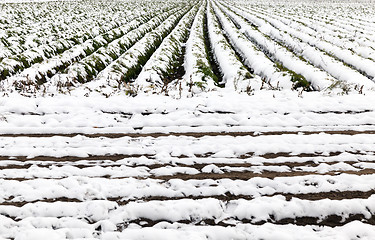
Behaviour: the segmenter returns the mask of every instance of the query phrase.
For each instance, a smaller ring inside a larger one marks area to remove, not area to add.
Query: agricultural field
[[[249,93],[263,89],[278,90],[300,89],[301,91],[352,92],[362,93],[375,88],[375,28],[374,5],[360,2],[319,2],[287,1],[282,3],[268,1],[167,1],[138,0],[134,1],[77,1],[2,3],[0,13],[0,89],[4,95],[15,92],[28,96],[38,96],[55,95],[59,93],[84,95],[101,94],[107,96],[115,95],[120,92],[135,95],[142,93],[161,93],[177,96],[215,90],[220,88]]]
[[[356,1],[264,0],[196,0],[50,1],[0,0],[0,240],[124,239],[129,240],[260,240],[323,239],[330,240],[375,239],[375,3],[371,0]]]

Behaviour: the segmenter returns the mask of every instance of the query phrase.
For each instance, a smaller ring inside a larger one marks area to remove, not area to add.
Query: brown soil
[[[149,154],[115,154],[113,155],[91,155],[88,157],[64,156],[65,157],[40,156],[31,157],[23,156],[0,156],[0,161],[2,160],[27,161],[45,161],[58,162],[67,161],[71,162],[82,161],[92,161],[109,160],[114,161],[121,160],[125,158],[135,158],[143,156],[153,159],[155,155]],[[289,152],[268,153],[261,155],[255,155],[251,152],[235,157],[238,159],[247,159],[255,156],[260,157],[267,159],[272,159],[280,157],[298,157],[302,158],[315,157],[339,156],[343,152],[332,152],[327,155],[320,153],[303,153],[294,155]],[[205,158],[210,157],[215,153],[208,152],[204,154],[196,154],[195,157],[200,158]],[[355,154],[360,155],[371,154],[375,154],[374,152],[368,152],[364,153],[358,152],[353,152],[347,151],[347,153]],[[189,156],[183,155],[178,156],[173,156],[181,159],[185,158],[189,158]]]
[[[263,171],[262,173],[246,172],[235,172],[213,173],[184,174],[167,175],[157,176],[149,176],[145,178],[158,179],[166,181],[173,179],[189,180],[193,180],[214,179],[214,180],[221,179],[244,180],[248,180],[257,177],[273,179],[279,177],[291,177],[295,176],[318,175],[330,175],[332,176],[342,174],[364,175],[367,174],[375,174],[375,169],[364,169],[357,171],[337,171],[322,173],[313,172],[297,171],[285,172]],[[7,180],[24,181],[30,180],[33,178],[10,178],[4,177],[3,180]],[[102,178],[123,179],[130,177],[112,177],[108,175],[98,176]],[[66,177],[58,178],[53,178],[45,177],[42,179],[63,179]],[[134,177],[138,179],[143,179],[143,177]]]
[[[319,218],[311,217],[297,217],[293,219],[289,218],[278,220],[272,219],[272,218],[266,221],[261,221],[257,222],[253,220],[249,219],[237,219],[238,223],[248,223],[256,225],[262,225],[268,222],[275,224],[285,225],[286,224],[292,224],[300,226],[312,225],[325,226],[335,227],[342,226],[350,222],[357,220],[370,225],[375,225],[375,215],[368,219],[362,214],[351,215],[345,219],[340,216],[336,215],[328,215],[325,219],[321,220]],[[134,223],[142,226],[143,227],[152,227],[161,222],[166,222],[173,223],[165,219],[156,220],[144,219],[142,218],[122,223],[117,225],[117,230],[120,231],[124,230],[129,224]],[[183,220],[176,222],[183,224],[192,224],[202,226],[200,225],[216,226],[233,227],[237,225],[223,221],[216,222],[212,219],[206,219],[198,221]]]
[[[212,164],[220,168],[225,167],[240,167],[249,168],[255,166],[285,166],[291,168],[296,168],[306,166],[315,167],[322,163],[330,165],[341,163],[337,161],[327,162],[319,162],[307,161],[305,162],[279,162],[275,163],[269,162],[264,163],[261,165],[257,164],[253,164],[249,162],[245,163],[211,163],[189,164],[185,164],[179,163],[173,164],[169,163],[165,164],[160,164],[144,165],[146,164],[129,165],[129,167],[146,167],[150,169],[154,169],[164,167],[188,167],[200,170],[206,166]],[[91,162],[87,164],[69,164],[69,162],[48,162],[37,164],[30,163],[20,164],[12,164],[0,166],[0,170],[9,169],[26,169],[32,166],[37,166],[40,168],[47,168],[51,166],[55,166],[59,167],[68,165],[76,167],[82,169],[99,165],[105,167],[118,167],[124,164],[114,162],[110,163],[102,164],[99,159],[98,162]],[[352,165],[359,162],[349,161],[343,163]]]
[[[68,156],[60,157],[42,156],[38,156],[30,158],[29,158],[25,156],[18,156],[10,158],[10,156],[0,156],[0,161],[3,160],[25,161],[51,161],[58,162],[65,161],[74,162],[83,160],[88,161],[109,160],[114,161],[121,160],[125,158],[134,158],[143,156],[147,157],[151,157],[154,155],[148,155],[128,154],[130,155],[122,154],[116,154],[114,155],[92,155],[88,157],[84,157]]]
[[[296,198],[306,200],[317,200],[328,199],[332,200],[355,199],[366,199],[375,194],[375,189],[367,192],[357,191],[329,192],[310,193],[304,194],[293,194],[277,193],[270,195],[263,195],[271,197],[278,195],[284,196],[288,202],[293,198]],[[125,205],[131,202],[140,201],[144,202],[153,201],[182,200],[180,199],[192,199],[196,200],[210,198],[214,198],[225,202],[235,200],[241,199],[250,200],[255,199],[249,195],[235,195],[227,191],[224,195],[198,196],[171,197],[160,196],[156,196],[146,197],[139,199],[135,199],[123,200],[122,197],[115,197],[104,199],[90,199],[90,201],[99,200],[106,200],[116,202],[120,205]],[[19,202],[13,201],[12,202],[13,198],[6,199],[4,203],[0,203],[0,206],[12,206],[21,207],[29,203],[33,203],[42,202],[46,203],[61,202],[82,202],[81,200],[74,198],[61,197],[61,198],[46,199],[31,201],[21,201]]]
[[[261,173],[245,172],[229,172],[221,174],[217,173],[201,173],[192,175],[190,174],[178,174],[170,176],[160,176],[148,177],[151,178],[160,179],[164,180],[177,179],[187,180],[192,179],[220,179],[227,178],[235,180],[248,180],[252,178],[259,177],[273,179],[277,177],[290,177],[294,176],[317,175],[336,175],[345,173],[348,174],[360,175],[369,174],[375,174],[375,169],[364,169],[359,171],[339,171],[323,173],[322,174],[314,172],[295,171],[291,172],[277,172],[265,171]]]
[[[34,133],[36,134],[0,134],[0,137],[50,137],[57,136],[72,137],[80,135],[92,138],[104,137],[109,138],[132,137],[132,138],[143,137],[151,137],[155,138],[159,137],[178,136],[182,136],[193,137],[198,138],[208,136],[231,136],[235,137],[240,136],[253,136],[272,135],[295,134],[299,134],[310,135],[323,133],[328,134],[352,135],[363,134],[375,134],[375,130],[360,131],[348,130],[341,131],[283,131],[257,132],[192,132],[178,133],[174,132],[166,133],[106,133],[86,134],[82,133],[62,134],[56,134],[52,133],[42,134]]]
[[[375,174],[375,169],[365,169],[358,171],[337,171],[321,174],[314,172],[299,171],[283,172],[263,171],[262,173],[246,172],[226,172],[222,174],[212,173],[201,173],[192,175],[188,174],[178,174],[170,176],[154,176],[148,177],[165,181],[173,179],[180,179],[184,180],[195,179],[220,179],[227,178],[235,180],[248,180],[252,178],[259,177],[273,179],[277,177],[288,177],[310,175],[327,175],[350,174],[362,175],[367,174]],[[344,219],[340,216],[334,215],[329,216],[322,220],[311,217],[298,217],[294,219],[289,218],[278,220],[271,216],[269,220],[257,222],[252,219],[237,219],[240,223],[262,224],[269,222],[276,224],[284,224],[307,225],[341,226],[347,223],[355,220],[359,220],[365,223],[375,225],[375,215],[368,219],[360,214],[356,214]],[[0,137],[41,137],[64,136],[71,137],[79,135],[83,135],[91,138],[102,137],[112,138],[127,137],[150,137],[185,136],[198,138],[206,136],[260,136],[254,132],[207,132],[205,133],[164,133],[142,134],[40,134],[0,135]],[[82,158],[69,156],[59,158],[55,157],[41,156],[30,158],[23,156],[17,156],[14,160],[23,162],[28,161],[51,161],[51,163],[39,164],[40,167],[59,166],[83,160],[92,161],[88,164],[78,164],[73,166],[81,168],[103,164],[99,161],[110,160],[114,162],[109,166],[121,166],[115,162],[124,158],[139,157],[143,155],[131,155],[117,154],[115,155],[91,156]],[[375,194],[375,189],[367,192],[354,191],[334,192],[325,192],[301,194],[276,193],[270,196],[279,195],[285,196],[286,200],[289,201],[293,198],[312,200],[330,199],[332,200],[353,199],[355,198],[366,199]],[[235,195],[228,192],[223,195],[203,196],[188,196],[171,198],[160,196],[145,197],[140,199],[123,200],[122,197],[108,198],[107,200],[116,202],[120,205],[127,205],[129,202],[140,201],[191,199],[215,198],[225,202],[227,201],[241,199],[251,200],[254,198],[249,195]],[[65,202],[82,202],[79,199],[63,197],[55,199],[45,199],[28,202],[16,202],[11,198],[5,200],[1,205],[21,207],[29,203],[43,202],[50,203],[58,201]],[[293,155],[287,152],[281,152],[279,153],[270,153],[259,156],[268,159],[273,159],[279,157],[307,157],[326,156],[321,153],[302,153],[298,155]],[[319,162],[308,161],[302,162],[263,163],[266,166],[286,166],[292,168],[303,166],[317,166]],[[148,219],[138,219],[118,225],[118,230],[124,229],[131,223],[135,223],[147,227],[151,227],[160,222],[166,221],[162,219],[155,221]],[[197,221],[178,221],[181,223],[203,225],[235,226],[224,221],[216,222],[212,219],[205,219]],[[375,134],[375,131],[322,131],[327,134],[357,135],[358,134]],[[264,132],[259,135],[305,134],[308,135],[323,133],[318,131],[304,132],[287,132],[280,131],[276,132]],[[227,164],[219,163],[213,163],[219,167],[229,166],[232,167],[250,167],[255,165],[248,163],[231,163]],[[32,163],[26,163],[23,165],[12,164],[5,166],[1,166],[0,169],[19,169],[32,167]],[[173,165],[169,163],[169,166],[186,166],[201,170],[206,164],[197,164],[193,165],[179,164]],[[168,165],[157,164],[151,165],[143,165],[141,164],[134,167],[143,166],[153,169]],[[254,153],[247,153],[238,157],[238,159],[246,159],[254,156]],[[3,178],[3,180],[11,180],[24,181],[31,179],[19,178]],[[195,157],[210,157],[214,153],[206,153]],[[338,156],[342,152],[331,152],[328,156]],[[4,156],[0,156],[0,160],[9,160],[10,157]],[[14,216],[6,216],[16,221],[20,220]],[[155,155],[145,155],[149,158],[153,158]],[[188,156],[179,156],[179,158],[188,158]],[[99,176],[105,178],[111,178],[111,176]],[[329,162],[326,164],[333,164],[338,162]],[[355,154],[364,154],[357,152],[351,152]],[[355,162],[345,162],[352,165]]]

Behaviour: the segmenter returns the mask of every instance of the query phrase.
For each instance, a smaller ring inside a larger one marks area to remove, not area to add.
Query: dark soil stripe
[[[36,138],[45,137],[52,137],[56,136],[67,137],[84,136],[90,138],[98,138],[100,137],[111,138],[132,137],[130,138],[147,137],[151,137],[156,138],[160,137],[177,136],[193,137],[198,138],[209,136],[231,136],[235,137],[240,136],[254,136],[252,137],[261,136],[292,134],[295,135],[299,134],[308,135],[320,134],[323,133],[333,135],[347,135],[370,134],[375,134],[375,130],[360,131],[348,130],[338,130],[336,131],[281,131],[259,132],[196,132],[189,132],[179,133],[175,132],[165,133],[97,133],[93,134],[77,133],[66,134],[52,133],[38,134],[40,133],[28,134],[0,134],[0,137],[38,137]]]
[[[320,226],[326,226],[335,227],[342,226],[350,222],[355,221],[360,221],[367,224],[375,225],[375,217],[373,214],[370,218],[366,218],[363,214],[351,214],[348,218],[344,219],[344,218],[338,215],[330,215],[322,220],[318,218],[314,217],[305,217],[287,218],[279,220],[275,220],[272,215],[267,221],[256,221],[249,219],[234,219],[235,223],[229,219],[222,221],[216,222],[215,219],[205,219],[197,221],[188,220],[184,220],[176,221],[177,223],[193,225],[200,226],[215,226],[234,227],[239,224],[245,224],[262,225],[266,223],[271,223],[280,225],[291,224],[301,226],[313,225]],[[132,220],[117,224],[117,231],[121,231],[127,228],[131,224],[137,224],[143,227],[152,227],[159,223],[164,222],[175,223],[165,219],[152,220],[150,219],[140,218],[138,219]],[[2,215],[11,219],[16,222],[22,220],[14,216]],[[91,224],[96,223],[89,218],[83,217],[87,222]],[[101,231],[100,224],[96,230]]]
[[[123,200],[123,197],[109,197],[106,199],[89,199],[85,201],[106,200],[116,202],[120,205],[125,205],[131,202],[135,202],[164,201],[176,200],[189,199],[197,200],[211,198],[217,199],[225,202],[242,199],[249,200],[253,200],[254,197],[247,195],[235,195],[227,191],[224,195],[220,195],[198,196],[193,195],[180,197],[151,196],[141,198],[137,198],[133,199]],[[335,200],[352,199],[367,199],[371,196],[375,194],[375,189],[373,190],[364,192],[360,191],[324,192],[315,193],[297,194],[293,194],[277,193],[270,195],[261,195],[270,197],[275,196],[282,196],[286,197],[286,200],[289,201],[294,198],[313,201],[325,199]],[[13,198],[6,199],[4,202],[0,203],[0,206],[12,206],[21,207],[25,205],[40,202],[46,203],[61,202],[86,202],[75,198],[59,197],[61,198],[43,199],[43,200],[12,202]]]
[[[53,161],[59,163],[57,162],[67,161],[71,162],[82,161],[92,161],[109,160],[114,161],[121,160],[125,158],[135,158],[143,156],[151,158],[151,157],[155,155],[151,155],[143,154],[145,155],[133,154],[116,154],[112,155],[92,155],[88,157],[84,157],[68,156],[60,157],[42,156],[38,156],[30,158],[26,156],[16,156],[12,157],[8,156],[0,156],[0,162],[1,160],[22,161],[22,162],[29,161]]]
[[[283,225],[288,224],[292,224],[300,226],[313,225],[326,226],[335,227],[342,226],[350,222],[355,221],[357,220],[367,224],[374,225],[375,225],[375,215],[372,215],[369,219],[365,218],[365,216],[361,214],[350,214],[349,218],[344,219],[343,217],[336,215],[330,215],[325,218],[326,219],[320,220],[319,218],[313,217],[305,217],[287,218],[279,220],[269,219],[271,220],[267,221],[254,222],[250,220],[246,219],[240,220],[244,223],[249,223],[257,225],[261,225],[270,222],[274,224],[279,224]]]
[[[371,174],[375,174],[375,169],[366,169],[358,171],[337,171],[324,173],[308,172],[301,171],[285,172],[278,172],[264,171],[263,173],[243,172],[229,172],[221,174],[217,173],[201,173],[192,175],[188,174],[178,174],[170,176],[150,176],[149,178],[161,179],[164,180],[179,179],[186,180],[195,179],[199,180],[204,179],[221,179],[226,178],[236,180],[248,180],[257,177],[273,179],[279,177],[292,177],[296,176],[317,175],[332,175],[332,176],[341,174],[346,173],[344,174],[362,175]]]
[[[236,172],[214,173],[183,174],[168,175],[158,176],[151,176],[139,177],[135,176],[117,177],[113,177],[109,175],[97,176],[87,176],[85,177],[92,178],[121,179],[133,178],[140,179],[150,178],[151,179],[157,179],[166,181],[174,179],[189,180],[198,180],[211,179],[216,180],[221,179],[244,180],[248,180],[256,177],[263,178],[273,179],[279,177],[293,177],[297,176],[318,175],[328,175],[333,176],[342,174],[363,175],[375,174],[375,169],[364,169],[357,171],[335,171],[322,173],[299,171],[284,172],[264,171],[262,173],[246,172]],[[2,180],[26,181],[35,179],[36,178],[8,177],[3,177]],[[38,177],[38,179],[64,179],[71,176],[66,176],[62,177],[58,177],[54,178],[48,177]]]
[[[248,168],[256,166],[285,166],[290,168],[307,167],[317,167],[318,165],[323,163],[329,165],[333,165],[339,163],[345,163],[351,165],[362,162],[346,161],[318,162],[310,161],[310,160],[303,162],[266,162],[262,164],[253,164],[250,162],[245,162],[235,163],[231,162],[225,163],[217,163],[213,162],[207,163],[194,163],[193,165],[189,164],[177,163],[173,164],[169,163],[163,164],[157,164],[147,165],[140,162],[135,165],[123,164],[114,162],[110,163],[104,163],[99,160],[96,162],[91,160],[90,163],[84,164],[73,164],[69,161],[65,162],[51,162],[39,163],[12,164],[0,166],[0,170],[9,169],[26,169],[32,166],[36,166],[40,168],[48,168],[51,166],[61,167],[64,166],[71,166],[82,169],[95,166],[110,167],[118,167],[122,166],[135,167],[146,167],[150,169],[154,169],[164,167],[187,167],[196,169],[200,170],[205,167],[212,164],[220,168],[226,167],[241,168]]]
[[[115,154],[111,155],[91,155],[87,157],[67,156],[60,157],[46,156],[36,156],[30,158],[26,156],[0,156],[0,161],[2,160],[19,161],[23,162],[30,161],[49,161],[58,163],[61,162],[91,161],[98,161],[109,160],[114,161],[121,160],[125,158],[135,158],[144,156],[148,158],[153,159],[155,155],[153,154]],[[323,157],[339,156],[342,152],[332,152],[328,154],[314,153],[304,153],[293,155],[287,152],[271,153],[260,155],[255,155],[251,152],[230,159],[247,159],[253,157],[259,157],[267,159],[272,159],[280,157],[297,157],[302,158]],[[205,158],[210,157],[216,153],[209,152],[204,154],[197,154],[193,156],[200,158]],[[369,152],[365,153],[359,152],[347,152],[346,153],[356,154],[365,156],[367,154],[372,154],[375,152]],[[177,156],[173,156],[181,159],[188,158],[190,156],[182,155]],[[96,163],[92,162],[90,163]]]
[[[217,222],[212,219],[206,219],[199,221],[189,221],[185,220],[181,221],[177,221],[178,223],[201,226],[213,226],[234,227],[238,224],[244,223],[248,223],[256,225],[262,225],[266,223],[270,223],[282,225],[288,224],[292,224],[300,226],[312,225],[325,226],[335,227],[342,226],[350,222],[357,220],[371,225],[375,225],[375,216],[371,216],[371,218],[367,219],[361,214],[350,215],[347,219],[342,219],[342,217],[337,215],[330,215],[323,220],[322,221],[318,218],[310,217],[298,217],[294,219],[289,218],[283,219],[277,221],[273,219],[266,221],[261,221],[257,222],[247,219],[238,220],[234,223],[229,221],[223,221]],[[173,223],[167,220],[156,220],[156,221],[148,219],[139,219],[126,222],[117,225],[117,230],[121,231],[128,227],[132,223],[140,225],[143,227],[152,227],[161,222],[166,222]]]

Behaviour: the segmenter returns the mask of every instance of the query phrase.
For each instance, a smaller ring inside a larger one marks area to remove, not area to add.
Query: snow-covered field
[[[48,239],[262,239],[374,239],[375,193],[375,94],[325,95],[319,92],[300,95],[296,92],[261,90],[252,95],[220,92],[204,93],[197,97],[177,99],[159,95],[128,97],[83,97],[65,96],[28,98],[15,96],[0,99],[0,238],[21,240]]]
[[[257,1],[253,0],[163,1],[140,0],[134,1],[4,1],[0,1],[0,239],[23,240],[102,239],[153,240],[306,239],[346,240],[375,238],[375,5],[373,1]]]
[[[4,93],[18,92],[24,95],[50,96],[59,93],[86,95],[99,94],[107,96],[123,93],[134,95],[141,93],[160,93],[174,95],[184,95],[215,90],[218,86],[239,92],[251,92],[263,89],[299,89],[304,91],[353,92],[361,93],[375,89],[375,22],[373,1],[296,1],[208,0],[178,0],[156,1],[152,0],[118,1],[84,0],[80,1],[16,2],[12,4],[0,1],[0,89]]]

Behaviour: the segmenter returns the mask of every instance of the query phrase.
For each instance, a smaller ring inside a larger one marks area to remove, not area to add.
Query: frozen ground
[[[0,238],[21,240],[46,239],[270,239],[315,239],[374,239],[375,191],[375,127],[375,93],[344,95],[282,91],[259,91],[252,95],[224,92],[203,93],[198,97],[177,99],[158,95],[130,97],[116,96],[108,98],[100,97],[57,96],[53,98],[28,98],[14,95],[0,99]]]
[[[0,1],[0,96],[17,92],[27,96],[52,96],[59,93],[89,95],[101,94],[108,97],[122,92],[131,95],[146,93],[189,95],[218,89],[218,84],[228,90],[239,92],[251,92],[265,90],[296,90],[329,92],[333,91],[362,93],[375,90],[375,26],[373,1],[324,1],[286,0],[281,2],[272,0],[257,1],[247,0],[168,0],[164,1],[144,0],[105,1],[101,0],[27,2],[17,1],[11,3]]]
[[[340,1],[208,0],[120,0],[44,1],[0,0],[0,240],[124,239],[129,240],[226,240],[233,239],[260,240],[321,239],[334,240],[375,239],[375,17],[373,0]]]

